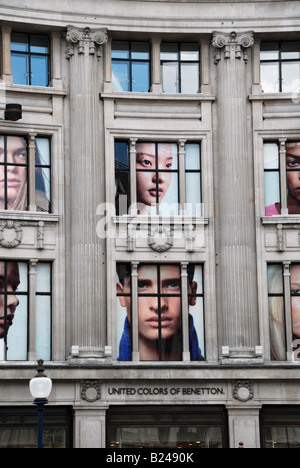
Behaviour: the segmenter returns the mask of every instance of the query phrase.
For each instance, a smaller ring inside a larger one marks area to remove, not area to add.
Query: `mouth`
[[[6,318],[6,324],[8,328],[12,326],[14,318],[14,314],[9,314]],[[0,323],[3,327],[5,323],[5,317],[3,316],[1,317],[0,318]]]
[[[149,326],[153,328],[159,328],[159,325],[162,329],[163,328],[169,327],[172,322],[172,319],[166,316],[161,316],[161,317],[160,321],[158,316],[153,316],[146,321]]]
[[[10,179],[12,180],[8,180],[7,183],[7,187],[10,188],[15,188],[19,186],[20,185],[20,181],[15,179]]]
[[[156,188],[152,188],[149,190],[148,191],[151,197],[156,198],[158,192],[158,196],[159,198],[163,195],[164,191],[162,188],[160,188],[157,190]]]

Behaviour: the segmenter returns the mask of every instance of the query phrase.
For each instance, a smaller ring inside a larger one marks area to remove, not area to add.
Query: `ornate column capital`
[[[218,64],[221,59],[221,53],[224,49],[224,59],[230,59],[233,51],[233,56],[237,59],[243,58],[246,64],[249,58],[248,49],[254,46],[254,41],[253,32],[249,31],[244,33],[238,33],[234,32],[229,33],[215,32],[213,34],[212,44],[215,49],[214,58],[214,63]]]
[[[78,48],[78,54],[85,54],[85,44],[88,44],[89,52],[90,55],[95,55],[96,52],[98,58],[102,56],[100,46],[108,42],[107,30],[92,30],[88,27],[84,28],[85,29],[76,28],[72,26],[68,26],[67,31],[64,35],[66,42],[66,57],[67,59],[71,58],[74,54],[74,50],[76,45]]]

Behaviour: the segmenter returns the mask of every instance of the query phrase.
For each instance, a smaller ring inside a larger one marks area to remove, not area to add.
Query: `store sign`
[[[146,387],[108,387],[108,396],[142,396],[150,397],[174,396],[181,397],[179,396],[190,397],[212,397],[218,396],[222,397],[226,396],[225,387],[175,387],[177,386],[169,387],[150,387]]]

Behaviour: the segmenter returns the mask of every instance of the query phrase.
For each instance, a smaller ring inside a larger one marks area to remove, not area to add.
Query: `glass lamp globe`
[[[49,396],[51,392],[52,388],[52,380],[46,377],[34,377],[30,382],[30,391],[33,398],[38,399],[47,399]]]

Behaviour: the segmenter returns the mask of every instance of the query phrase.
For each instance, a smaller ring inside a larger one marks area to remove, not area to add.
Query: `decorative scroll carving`
[[[151,249],[157,252],[165,252],[169,250],[173,245],[173,236],[172,231],[170,227],[163,226],[159,225],[161,226],[150,227],[148,240],[148,244]]]
[[[248,49],[254,46],[254,41],[253,32],[238,33],[234,32],[229,33],[214,32],[212,42],[213,47],[215,48],[214,59],[214,63],[218,64],[221,59],[221,53],[224,49],[224,58],[228,59],[232,56],[231,54],[232,50],[236,59],[244,59],[245,63],[247,63],[249,56]]]
[[[254,392],[251,384],[249,380],[239,380],[235,385],[233,389],[233,394],[234,398],[242,402],[245,402],[251,400],[254,396]]]
[[[102,393],[101,385],[99,381],[95,380],[86,380],[84,384],[81,389],[81,397],[82,399],[91,403],[101,399]]]
[[[66,34],[65,32],[66,48],[66,58],[71,58],[74,54],[74,50],[76,45],[78,48],[78,54],[85,54],[85,43],[88,43],[89,49],[89,54],[94,56],[96,52],[96,54],[99,59],[102,55],[100,46],[107,43],[108,39],[107,32],[106,30],[91,30],[90,28],[78,29],[69,25]]]
[[[11,220],[7,220],[0,224],[0,245],[5,248],[14,248],[19,246],[22,240],[22,230],[20,224],[16,222]]]

